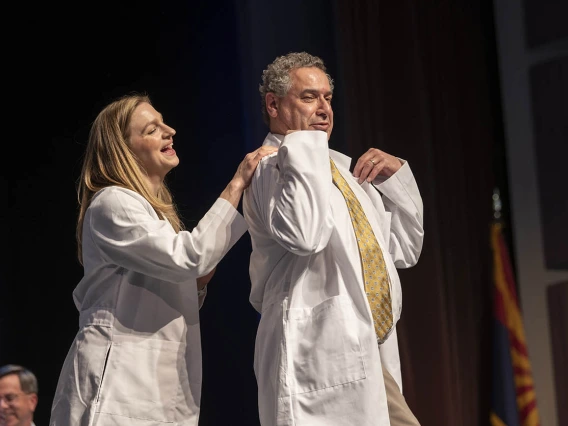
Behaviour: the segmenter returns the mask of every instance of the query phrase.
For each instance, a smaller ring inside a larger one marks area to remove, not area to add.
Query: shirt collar
[[[264,144],[262,145],[267,145],[277,147],[281,147],[279,146],[283,143],[284,135],[269,132],[265,139]]]

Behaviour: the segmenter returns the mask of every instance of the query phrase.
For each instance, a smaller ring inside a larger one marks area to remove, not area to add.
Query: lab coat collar
[[[336,164],[345,169],[349,170],[351,162],[351,158],[346,155],[332,149],[329,149],[329,154]],[[278,147],[282,144],[285,136],[283,135],[269,132],[266,137],[263,145]]]
[[[284,139],[284,135],[269,132],[266,137],[264,142],[263,145],[273,146],[276,147],[280,147]]]

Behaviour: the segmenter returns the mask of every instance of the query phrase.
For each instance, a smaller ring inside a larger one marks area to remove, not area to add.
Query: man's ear
[[[30,411],[35,412],[36,407],[38,402],[38,397],[36,393],[32,393],[28,395],[29,399],[29,405]]]
[[[269,116],[273,118],[277,118],[278,114],[279,99],[274,93],[270,92],[266,94],[265,98],[267,111]]]

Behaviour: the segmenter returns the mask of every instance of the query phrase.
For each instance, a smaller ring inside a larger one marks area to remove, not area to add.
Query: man
[[[327,146],[333,127],[333,82],[320,58],[301,52],[278,57],[263,73],[260,89],[264,118],[270,130],[263,144],[278,147],[278,153],[265,157],[259,165],[243,200],[244,217],[248,220],[253,250],[250,262],[251,291],[250,302],[261,315],[256,342],[254,366],[258,384],[259,414],[262,425],[356,426],[419,425],[403,397],[396,327],[401,311],[401,287],[396,268],[406,268],[416,264],[422,248],[423,234],[421,197],[408,162],[373,147],[359,158],[351,174],[349,170],[351,159]]]
[[[6,365],[0,368],[0,426],[35,426],[33,420],[34,412],[38,402],[38,383],[34,374],[26,368],[16,365]]]

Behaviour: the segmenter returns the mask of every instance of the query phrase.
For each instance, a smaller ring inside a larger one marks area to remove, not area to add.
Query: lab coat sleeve
[[[332,185],[327,134],[321,131],[297,131],[286,136],[276,155],[262,161],[257,169],[250,188],[252,195],[250,203],[255,211],[255,216],[259,218],[265,231],[286,250],[301,256],[307,255],[321,251],[328,243],[333,227],[330,203],[331,185]]]
[[[241,214],[227,201],[219,198],[192,231],[181,231],[177,234],[167,221],[156,219],[149,210],[151,206],[136,193],[118,188],[111,188],[94,198],[90,208],[89,222],[85,223],[86,231],[96,244],[101,256],[108,262],[143,274],[174,283],[195,279],[211,271],[248,228]]]
[[[422,249],[424,233],[423,224],[423,205],[421,196],[413,174],[408,163],[404,161],[402,167],[394,174],[380,183],[373,182],[374,187],[382,194],[382,200],[386,211],[390,214],[389,251],[397,268],[407,268],[416,265]]]

